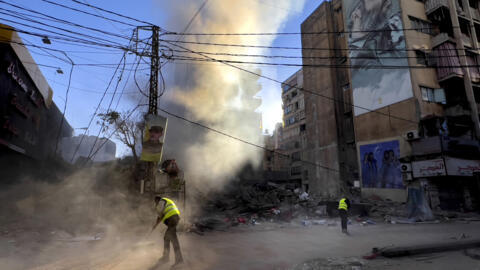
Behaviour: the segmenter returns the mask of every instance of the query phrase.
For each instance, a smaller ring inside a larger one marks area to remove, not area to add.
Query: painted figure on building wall
[[[365,114],[370,110],[375,110],[407,99],[413,96],[409,71],[402,66],[408,66],[405,38],[403,30],[402,15],[399,0],[343,0],[345,13],[345,29],[350,33],[348,37],[349,55],[352,66],[352,79],[353,97],[355,108],[355,115]]]
[[[402,179],[400,163],[398,159],[400,151],[399,150],[399,142],[395,140],[396,141],[390,141],[364,145],[360,145],[360,154],[363,158],[361,169],[362,179],[362,188],[384,188],[399,189],[404,188]]]
[[[365,153],[364,156],[362,166],[362,177],[363,187],[372,188],[376,186],[374,186],[377,181],[377,162],[372,152],[368,152],[370,153]]]

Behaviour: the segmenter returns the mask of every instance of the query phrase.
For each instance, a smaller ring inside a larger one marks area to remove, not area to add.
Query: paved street
[[[397,225],[351,226],[351,237],[341,234],[339,228],[323,226],[303,227],[269,228],[268,224],[262,225],[245,230],[234,230],[227,232],[212,232],[202,236],[190,233],[181,235],[180,240],[187,263],[184,269],[291,269],[296,265],[309,260],[333,258],[355,258],[359,259],[374,247],[396,246],[429,243],[440,241],[455,241],[463,232],[469,239],[480,238],[479,223],[463,224],[454,223],[450,224]],[[19,254],[2,254],[0,263],[9,267],[1,269],[115,269],[121,270],[134,269],[169,269],[164,266],[152,268],[162,252],[161,232],[157,232],[151,239],[156,243],[149,241],[137,242],[143,239],[137,237],[121,238],[111,235],[100,241],[84,242],[53,241],[40,244],[41,248],[30,249],[29,254],[25,253],[25,248]],[[364,261],[365,265],[362,269],[399,269],[409,266],[404,269],[480,269],[480,262],[464,255],[460,252],[450,252],[429,258],[377,259],[373,261]],[[11,245],[6,241],[1,241],[2,245]],[[35,247],[39,243],[30,243]]]

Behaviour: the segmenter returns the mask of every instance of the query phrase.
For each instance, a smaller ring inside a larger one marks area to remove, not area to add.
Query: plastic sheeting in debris
[[[423,221],[434,220],[434,216],[431,210],[425,197],[422,189],[416,188],[408,188],[407,211],[408,219],[414,221]]]

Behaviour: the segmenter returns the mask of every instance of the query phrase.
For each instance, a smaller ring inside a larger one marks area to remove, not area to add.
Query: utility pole
[[[150,83],[149,100],[149,109],[148,114],[158,115],[158,83],[159,65],[160,61],[159,56],[159,34],[160,28],[157,26],[151,26],[152,34],[152,40],[151,63]]]
[[[159,51],[159,37],[160,27],[152,25],[154,26],[142,26],[137,28],[137,40],[139,37],[138,30],[140,29],[150,31],[152,32],[152,43],[150,57],[151,57],[150,76],[150,85],[148,99],[149,97],[148,110],[148,115],[158,115],[158,80],[160,64]],[[145,188],[145,183],[150,183],[150,189],[155,180],[155,174],[156,162],[147,162],[146,172],[146,176],[141,186],[141,193],[143,193]]]

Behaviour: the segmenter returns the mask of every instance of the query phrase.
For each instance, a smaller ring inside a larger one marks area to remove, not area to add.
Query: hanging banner
[[[445,159],[448,175],[463,176],[473,176],[474,173],[480,172],[480,160],[469,160],[454,158],[446,157]]]
[[[143,140],[142,147],[141,160],[151,162],[158,162],[161,160],[164,140],[167,126],[167,118],[157,115],[147,115],[145,119],[145,127]]]
[[[436,159],[432,160],[429,160],[412,162],[412,170],[414,178],[421,177],[445,176],[446,174],[445,165],[443,159]]]

